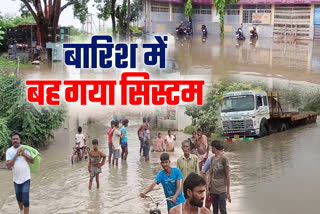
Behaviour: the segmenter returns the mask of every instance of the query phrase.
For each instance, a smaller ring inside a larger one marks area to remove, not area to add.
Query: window
[[[184,13],[184,9],[183,5],[174,5],[173,8],[173,13]]]
[[[228,15],[239,15],[239,5],[227,5],[225,9],[225,14]]]
[[[154,12],[169,12],[169,3],[167,2],[156,2],[152,1],[151,6],[151,11]]]
[[[210,5],[195,5],[194,4],[193,9],[194,14],[211,14],[212,12],[212,6]]]
[[[244,5],[243,8],[243,23],[252,23],[252,14],[255,13],[271,13],[271,5]]]
[[[223,99],[222,108],[222,112],[229,112],[242,111],[246,111],[253,110],[254,108],[254,96],[252,95],[244,95],[242,96],[236,96],[224,97]]]
[[[267,106],[268,104],[267,98],[268,97],[264,96],[263,97],[264,106]]]
[[[239,5],[227,5],[225,11],[225,15],[224,19],[226,24],[238,24],[239,22]]]
[[[257,107],[256,105],[257,109],[261,106],[263,105],[262,100],[263,99],[259,96],[256,97],[257,103]]]

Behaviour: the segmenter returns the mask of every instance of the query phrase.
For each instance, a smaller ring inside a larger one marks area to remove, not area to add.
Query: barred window
[[[271,13],[271,5],[244,5],[243,8],[243,23],[252,23],[252,17],[253,13]]]
[[[169,12],[169,3],[167,2],[158,2],[152,1],[151,4],[151,11],[156,12]]]
[[[239,10],[240,12],[239,7],[239,5],[235,5],[231,4],[232,5],[227,5],[225,9],[225,14],[228,15],[239,15]]]
[[[194,4],[193,9],[194,14],[211,14],[212,12],[212,6],[210,5],[195,5]]]
[[[174,5],[173,8],[173,13],[184,13],[184,6],[182,5]]]

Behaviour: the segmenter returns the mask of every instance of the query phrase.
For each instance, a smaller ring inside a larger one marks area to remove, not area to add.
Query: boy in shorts
[[[126,129],[128,125],[129,121],[126,119],[124,119],[122,123],[123,125],[121,129],[121,149],[122,147],[121,159],[125,160],[127,159],[128,151],[128,144],[127,133],[127,129]]]
[[[92,183],[95,176],[96,178],[97,189],[99,189],[99,173],[101,173],[101,168],[105,163],[106,159],[106,155],[98,149],[98,141],[99,140],[96,139],[92,140],[93,150],[90,151],[89,155],[89,159],[88,170],[90,174],[89,189],[91,191]],[[101,161],[102,158],[102,163]]]
[[[111,133],[112,139],[113,144],[112,145],[113,154],[112,165],[114,165],[114,161],[116,161],[116,166],[118,166],[118,160],[120,157],[120,141],[121,133],[119,127],[119,121],[114,121],[114,127]]]

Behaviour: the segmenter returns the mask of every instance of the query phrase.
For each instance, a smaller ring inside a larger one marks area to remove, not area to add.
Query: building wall
[[[193,27],[194,33],[201,33],[201,27],[203,24],[206,25],[207,31],[208,31],[208,35],[219,35],[220,33],[220,31],[219,22],[212,22],[212,15],[214,14],[194,14],[192,17]]]
[[[259,38],[272,38],[273,36],[273,26],[271,25],[255,25],[259,36]],[[225,35],[228,36],[235,36],[236,32],[240,25],[240,23],[238,24],[225,24]],[[253,24],[249,24],[245,23],[244,25],[243,23],[243,31],[244,33],[246,38],[249,38],[249,33],[253,26]]]
[[[151,0],[147,0],[146,6],[150,8],[145,11],[149,13],[150,20],[146,19],[146,31],[154,33],[170,33],[175,34],[175,30],[181,21],[185,19],[184,13],[172,13],[172,4],[168,12],[159,12],[151,11]],[[195,34],[201,33],[201,25],[206,25],[209,35],[220,35],[219,19],[214,8],[212,10],[212,14],[193,14],[192,19],[193,29]],[[272,4],[271,15],[271,24],[259,24],[243,23],[243,30],[247,39],[249,36],[249,32],[252,28],[255,24],[260,38],[272,38],[280,35],[275,31],[279,31],[279,22],[275,15],[275,7],[279,7]],[[224,28],[226,36],[235,36],[235,32],[243,21],[243,16],[244,6],[240,4],[239,9],[239,14],[237,15],[234,14],[229,16],[226,13],[225,18],[225,28]],[[313,23],[314,11],[313,3],[311,6],[310,15],[309,36],[298,37],[304,39],[313,39],[314,35],[319,33],[319,27],[315,27]],[[294,24],[295,22],[299,23],[303,20],[290,19],[289,16],[289,22]],[[288,5],[288,8],[293,6],[292,5]],[[144,14],[148,18],[148,14]]]

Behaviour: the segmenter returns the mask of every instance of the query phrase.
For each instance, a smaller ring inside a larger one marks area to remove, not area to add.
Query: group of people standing
[[[189,139],[182,142],[182,149],[184,153],[177,161],[177,168],[172,167],[170,166],[171,162],[168,153],[162,153],[160,157],[160,165],[162,166],[163,170],[159,172],[154,181],[144,192],[140,193],[140,197],[144,198],[157,184],[162,184],[166,198],[171,198],[167,202],[167,206],[169,214],[182,213],[210,213],[209,210],[212,204],[214,214],[226,214],[226,199],[231,203],[230,188],[230,168],[228,159],[224,154],[224,149],[223,144],[219,141],[214,141],[211,143],[213,156],[206,160],[202,169],[197,156],[191,153],[191,147]],[[204,201],[206,197],[206,202],[205,207],[203,207]]]
[[[231,203],[230,188],[230,168],[228,159],[224,154],[224,149],[223,144],[219,141],[214,141],[211,143],[213,156],[208,158],[209,152],[209,147],[207,138],[200,129],[192,133],[192,137],[187,140],[182,141],[181,146],[184,154],[177,160],[177,168],[171,167],[171,161],[168,153],[164,152],[164,143],[166,147],[165,151],[170,152],[174,151],[174,145],[177,137],[169,130],[164,142],[159,132],[155,144],[155,151],[159,152],[163,152],[160,157],[160,164],[163,170],[159,172],[154,181],[144,192],[140,193],[140,197],[144,198],[157,184],[162,184],[166,198],[170,198],[167,204],[169,214],[182,213],[210,213],[209,210],[212,204],[214,214],[226,214],[226,199]],[[30,168],[28,164],[34,161],[29,152],[20,146],[21,136],[16,130],[11,135],[12,146],[6,151],[6,163],[8,168],[13,170],[13,179],[16,196],[21,212],[26,214],[29,213]],[[128,147],[127,128],[129,121],[126,119],[122,121],[122,127],[120,128],[120,122],[116,120],[111,121],[111,126],[108,132],[109,158],[109,163],[117,166],[119,157],[125,161],[128,155]],[[96,178],[97,188],[99,188],[99,175],[106,160],[106,155],[98,149],[98,139],[92,140],[93,149],[89,153],[89,157],[88,170],[90,175],[89,186],[91,190],[93,179]],[[137,132],[140,142],[140,154],[143,153],[145,161],[149,161],[149,153],[152,136],[151,117],[143,118],[143,122]],[[76,135],[76,141],[86,141],[86,136],[81,133],[82,130],[80,126]],[[202,206],[206,197],[205,207]],[[80,143],[83,148],[85,143]]]

